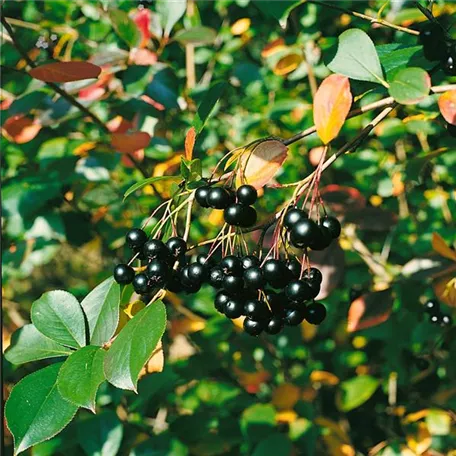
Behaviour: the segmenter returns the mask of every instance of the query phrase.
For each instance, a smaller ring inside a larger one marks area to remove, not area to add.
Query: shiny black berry
[[[170,274],[170,277],[167,282],[166,287],[167,290],[173,293],[179,293],[183,291],[183,284],[182,286],[180,275],[178,271],[177,271],[172,270]]]
[[[312,291],[308,284],[304,281],[300,280],[292,280],[285,288],[285,294],[289,300],[296,302],[303,302],[311,299],[312,295]]]
[[[244,314],[248,317],[254,320],[266,320],[272,317],[271,312],[268,306],[265,301],[254,299],[249,299],[245,302],[244,309]]]
[[[164,261],[157,259],[152,259],[149,263],[146,269],[147,276],[149,277],[152,286],[156,286],[163,285],[166,281],[169,275],[169,268],[168,264]]]
[[[307,219],[307,215],[301,209],[294,207],[295,208],[288,209],[284,217],[283,223],[285,227],[289,230],[293,228],[294,225],[300,221],[305,220]]]
[[[135,276],[132,283],[134,289],[136,293],[140,294],[144,294],[148,293],[151,289],[150,285],[149,284],[149,280],[146,274],[140,273]]]
[[[184,291],[189,294],[193,294],[199,291],[201,287],[201,283],[193,280],[189,277],[189,266],[186,266],[180,270],[180,278],[183,288]]]
[[[217,266],[215,267],[214,267],[210,270],[208,278],[208,282],[212,287],[217,288],[221,288],[222,286],[225,275],[221,267]]]
[[[255,209],[253,207],[244,205],[239,203],[235,203],[228,206],[224,211],[224,220],[228,225],[237,226],[245,228],[253,226],[256,222],[257,218],[257,214]]]
[[[261,289],[265,286],[266,282],[261,268],[257,266],[253,266],[245,270],[243,275],[245,284],[247,288],[255,290]]]
[[[302,310],[294,309],[292,310],[287,310],[286,313],[285,318],[284,320],[286,325],[291,326],[296,326],[300,324],[301,324],[304,319],[304,313]]]
[[[309,244],[309,247],[314,250],[319,250],[317,251],[323,250],[329,246],[332,242],[333,238],[329,229],[323,226],[318,226],[318,234],[315,235],[313,239]]]
[[[277,288],[283,288],[288,282],[290,278],[291,273],[282,261],[274,259],[268,259],[263,266],[263,274],[265,279],[272,287]]]
[[[273,335],[280,333],[284,326],[284,322],[282,318],[274,317],[272,317],[264,329],[266,333]]]
[[[243,325],[244,331],[248,334],[252,336],[258,336],[263,330],[265,325],[264,322],[255,320],[249,318],[245,318]]]
[[[202,186],[197,189],[195,193],[195,198],[199,205],[204,208],[208,208],[209,206],[207,199],[210,189],[210,187],[206,186]]]
[[[248,255],[241,258],[242,265],[244,269],[247,269],[251,267],[258,266],[260,265],[260,261],[259,258],[253,255]]]
[[[240,226],[240,227],[244,228],[248,228],[254,226],[257,220],[257,213],[254,207],[250,206],[244,206],[242,210],[242,220]]]
[[[290,232],[290,240],[293,246],[300,248],[308,247],[320,234],[319,228],[316,223],[309,219],[305,219],[297,222],[292,228]]]
[[[429,319],[430,323],[435,324],[440,324],[440,321],[441,317],[439,313],[437,314],[432,314]]]
[[[207,278],[208,276],[208,271],[206,266],[202,265],[199,263],[195,262],[195,263],[190,264],[188,270],[188,274],[189,278],[195,282],[203,283]]]
[[[173,256],[176,258],[180,256],[185,254],[187,250],[187,244],[185,240],[179,237],[175,236],[176,237],[172,237],[167,240],[166,245]]]
[[[329,216],[328,216],[323,219],[321,224],[329,230],[333,239],[337,239],[340,235],[341,231],[341,227],[340,223],[337,218]]]
[[[254,204],[256,201],[258,196],[257,191],[254,186],[248,185],[241,185],[237,190],[236,194],[238,202],[248,206]]]
[[[146,234],[143,230],[136,228],[129,230],[126,235],[126,242],[129,248],[135,251],[141,250],[147,240],[147,236]]]
[[[223,291],[219,291],[215,296],[214,305],[217,311],[221,312],[219,313],[224,313],[226,303],[232,298],[227,293]]]
[[[442,63],[442,67],[445,73],[449,76],[456,76],[456,57],[452,55],[450,55],[444,59]]]
[[[283,292],[278,294],[272,291],[268,291],[266,294],[266,300],[270,307],[274,317],[282,318],[285,317],[287,300],[285,295]]]
[[[440,306],[438,301],[430,299],[424,305],[424,311],[430,314],[437,314],[440,310]]]
[[[232,298],[225,304],[224,311],[225,315],[229,318],[232,319],[238,318],[243,315],[244,308],[244,304],[242,300],[240,299]]]
[[[146,242],[143,247],[143,254],[149,259],[153,259],[159,257],[161,258],[170,254],[164,243],[160,240],[156,239],[153,239]]]
[[[207,196],[207,204],[211,207],[215,209],[226,209],[232,200],[232,196],[231,196],[229,191],[224,188],[220,187],[214,187],[209,189]]]
[[[208,258],[208,255],[202,254],[198,254],[195,259],[196,262],[202,265],[204,265],[208,267],[214,266],[214,262],[213,262],[212,258]]]
[[[323,277],[321,271],[318,269],[313,267],[309,269],[305,269],[303,276],[303,278],[316,283],[321,284]]]
[[[226,274],[237,276],[242,276],[243,272],[242,260],[238,257],[233,255],[228,255],[220,261],[219,265]]]
[[[441,314],[440,317],[440,325],[443,327],[451,327],[453,322],[451,316],[447,314]]]
[[[301,264],[296,258],[292,258],[286,262],[286,266],[289,270],[291,272],[291,276],[294,278],[299,278],[299,277],[301,273]]]
[[[119,264],[115,266],[113,275],[116,282],[123,285],[131,283],[135,275],[134,270],[129,266],[125,264]]]
[[[310,304],[306,307],[305,318],[308,322],[312,324],[317,325],[321,324],[324,320],[326,316],[326,309],[324,305],[318,302],[313,302],[315,303]]]
[[[244,287],[244,281],[242,277],[235,276],[231,275],[226,275],[223,280],[223,285],[222,285],[225,290],[234,294],[240,294],[242,291]]]

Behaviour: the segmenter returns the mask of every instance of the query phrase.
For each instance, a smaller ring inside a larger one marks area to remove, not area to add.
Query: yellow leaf
[[[164,356],[163,352],[162,341],[160,340],[157,345],[153,352],[151,357],[139,374],[139,379],[149,374],[156,372],[162,372],[164,365]]]
[[[452,125],[456,125],[456,90],[452,90],[444,93],[439,97],[438,104],[441,113],[445,120]]]
[[[245,183],[252,185],[257,189],[260,189],[270,181],[281,167],[287,157],[288,149],[281,141],[273,139],[257,141],[246,148],[240,158],[240,171],[236,178],[236,185],[239,186]]]
[[[320,384],[333,386],[338,384],[340,380],[337,376],[329,372],[325,371],[313,371],[310,376],[310,379],[312,383],[320,383]]]
[[[261,53],[261,57],[265,58],[269,57],[285,49],[286,48],[284,39],[283,38],[279,38],[267,44],[263,49]]]
[[[273,69],[274,74],[279,75],[285,75],[290,73],[296,69],[300,64],[303,60],[302,56],[298,54],[288,54],[280,59],[275,65]]]
[[[73,154],[79,156],[87,155],[86,154],[86,153],[95,148],[97,143],[92,141],[93,142],[86,142],[78,146],[73,150]]]
[[[422,410],[412,413],[408,414],[404,419],[403,422],[406,424],[412,423],[420,420],[427,416],[428,412],[429,414],[429,409],[422,409]]]
[[[128,304],[126,308],[123,311],[130,319],[134,317],[135,315],[145,307],[145,303],[142,301],[138,300]]]
[[[300,325],[302,338],[305,340],[303,341],[309,341],[313,339],[317,333],[318,329],[318,325],[313,325],[304,320],[302,324]]]
[[[418,430],[416,435],[407,435],[406,439],[408,447],[413,451],[415,455],[420,455],[427,451],[431,445],[432,441],[432,438],[425,423],[421,422],[418,425]]]
[[[119,321],[114,335],[116,335],[120,332],[130,319],[130,317],[123,311],[122,310],[119,314]]]
[[[223,215],[223,211],[216,210],[212,210],[208,218],[209,225],[214,226],[219,226],[223,225],[224,221]]]
[[[230,30],[233,35],[240,35],[246,32],[249,28],[251,24],[251,20],[248,18],[242,18],[233,23]]]
[[[293,408],[296,403],[300,398],[301,392],[300,388],[295,385],[289,383],[285,383],[277,387],[274,391],[272,397],[272,404],[279,410],[288,410]]]
[[[295,422],[298,417],[298,414],[293,410],[282,410],[284,411],[277,412],[275,417],[277,422],[284,423],[291,423]]]
[[[447,244],[445,241],[438,233],[434,232],[433,234],[432,232],[432,246],[434,250],[442,256],[451,260],[456,261],[456,251],[452,250]]]
[[[189,318],[180,318],[172,321],[171,328],[171,332],[172,338],[178,334],[185,334],[192,333],[203,330],[206,326],[206,322],[201,320],[193,320]]]
[[[456,278],[452,275],[450,275],[436,280],[433,284],[434,291],[438,299],[448,305],[452,307],[456,307]]]
[[[341,129],[349,112],[352,102],[352,97],[349,80],[346,76],[334,74],[325,79],[317,90],[314,100],[314,121],[318,135],[324,144],[327,144],[337,136]]]
[[[187,160],[191,160],[193,155],[193,151],[195,143],[196,135],[196,131],[194,127],[191,127],[188,131],[186,135],[185,142],[185,157]]]
[[[231,150],[231,155],[226,162],[224,166],[224,170],[226,171],[230,166],[236,162],[243,153],[245,149],[246,148],[239,148],[232,151]]]

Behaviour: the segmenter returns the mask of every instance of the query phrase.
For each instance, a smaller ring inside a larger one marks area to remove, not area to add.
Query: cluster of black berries
[[[55,44],[58,40],[58,36],[54,33],[49,36],[49,40],[46,36],[40,35],[35,45],[38,49],[42,49],[47,50],[53,49],[53,48]]]
[[[235,194],[230,188],[203,186],[198,188],[195,193],[195,200],[203,207],[224,210],[224,220],[229,225],[245,228],[253,226],[257,220],[257,215],[256,211],[252,205],[257,201],[257,191],[252,185],[242,185],[237,190]]]
[[[419,38],[420,43],[423,45],[423,51],[426,58],[431,61],[440,61],[443,71],[450,76],[456,76],[456,41],[449,38],[440,24],[436,22],[429,22],[420,33]]]
[[[425,312],[429,313],[429,321],[434,324],[437,324],[443,327],[452,327],[452,319],[450,315],[441,312],[439,302],[431,299],[426,302],[424,306]]]
[[[341,226],[339,222],[335,217],[327,216],[318,224],[314,221],[308,218],[304,211],[295,207],[288,210],[284,216],[283,223],[289,234],[291,244],[298,248],[310,248],[314,250],[322,250],[328,247],[332,241],[340,236],[341,230]]]

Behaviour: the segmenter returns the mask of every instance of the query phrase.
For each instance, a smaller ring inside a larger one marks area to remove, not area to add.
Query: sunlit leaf
[[[323,143],[327,144],[337,136],[345,121],[350,109],[352,102],[349,79],[344,76],[335,74],[326,78],[322,83],[316,92],[313,105],[314,109],[313,113],[314,121],[318,134]]]
[[[282,57],[276,64],[273,69],[274,74],[283,76],[290,73],[296,69],[302,61],[303,57],[298,54],[289,54],[289,55]]]
[[[389,91],[390,95],[399,103],[406,105],[411,104],[415,104],[425,98],[429,93],[431,85],[431,80],[429,74],[424,70],[420,68],[404,68],[397,72],[390,84]]]
[[[23,115],[22,114],[18,114],[7,119],[2,126],[2,134],[6,136],[9,140],[18,144],[23,144],[28,142],[34,139],[40,131],[42,127],[37,121]]]
[[[456,278],[454,273],[450,273],[450,274],[443,277],[439,278],[434,281],[433,286],[435,294],[439,300],[452,307],[456,307]]]
[[[445,241],[438,233],[434,232],[433,234],[432,232],[432,246],[435,252],[436,252],[442,256],[451,260],[456,261],[456,251],[452,249],[448,245]]]
[[[101,71],[100,67],[89,62],[77,61],[71,61],[67,62],[56,62],[42,65],[31,69],[29,73],[33,78],[46,82],[61,83],[84,80],[85,79],[96,78],[100,75]]]
[[[186,135],[185,142],[185,157],[187,160],[191,160],[193,156],[193,151],[195,143],[196,135],[196,131],[194,127],[191,127],[188,131]]]
[[[241,18],[232,24],[230,30],[233,35],[241,35],[247,31],[250,28],[251,22],[250,18]]]
[[[378,379],[368,375],[361,375],[345,381],[340,384],[341,389],[341,393],[338,398],[338,405],[339,409],[346,412],[358,407],[367,401],[374,394],[380,383]]]
[[[452,90],[444,93],[439,97],[438,104],[441,113],[445,120],[452,125],[456,125],[456,90]]]
[[[120,152],[125,153],[131,153],[141,149],[143,149],[149,145],[151,137],[148,133],[140,131],[129,133],[113,133],[111,136],[111,144],[114,149]]]

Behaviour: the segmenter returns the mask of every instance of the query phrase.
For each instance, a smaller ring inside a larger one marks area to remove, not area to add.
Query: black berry
[[[339,221],[334,217],[328,216],[324,218],[321,224],[329,230],[333,239],[337,239],[340,235],[341,231],[341,226]]]
[[[304,312],[301,310],[296,309],[292,310],[287,310],[286,313],[285,320],[285,324],[289,326],[296,326],[300,324],[301,324],[304,319]]]
[[[208,258],[208,255],[202,254],[198,254],[195,259],[196,262],[202,265],[208,266],[209,267],[213,265],[213,263],[212,258]]]
[[[250,299],[245,302],[244,309],[244,314],[248,317],[254,320],[268,320],[271,316],[271,312],[265,301],[254,299]]]
[[[305,317],[308,322],[312,324],[317,325],[321,324],[324,320],[326,316],[326,309],[324,305],[318,302],[313,303],[308,305],[306,309]]]
[[[258,196],[257,191],[254,186],[248,185],[241,185],[237,190],[236,195],[239,202],[245,205],[251,205],[255,203],[257,199]]]
[[[262,289],[265,285],[265,281],[261,267],[254,266],[245,270],[243,275],[245,284],[248,288],[256,290]]]
[[[243,315],[244,308],[244,304],[242,300],[234,298],[231,298],[225,305],[224,312],[227,317],[231,319],[239,318],[239,317]]]
[[[440,325],[443,327],[451,327],[453,322],[451,316],[447,314],[441,314],[440,317]]]
[[[198,263],[194,263],[190,264],[188,270],[188,274],[189,278],[195,282],[203,283],[206,279],[208,275],[207,267]]]
[[[309,247],[313,249],[314,250],[323,250],[328,247],[331,243],[333,239],[333,238],[329,229],[323,226],[319,226],[321,227],[318,227],[318,235],[317,233],[309,244]]]
[[[452,55],[449,55],[443,60],[442,65],[444,72],[449,76],[456,76],[456,56]]]
[[[242,265],[244,269],[249,269],[247,268],[258,266],[260,265],[260,261],[259,258],[253,255],[249,255],[245,256],[241,259]]]
[[[274,259],[269,259],[264,263],[263,268],[263,272],[265,280],[274,288],[281,288],[285,286],[288,282],[290,273],[288,269],[282,261]]]
[[[286,267],[290,270],[292,277],[297,278],[300,276],[302,267],[300,262],[295,258],[294,258],[286,262]]]
[[[319,227],[313,221],[309,219],[305,219],[297,222],[292,228],[290,232],[290,238],[291,242],[295,247],[302,248],[309,246],[313,241],[320,234]]]
[[[301,209],[294,207],[296,208],[292,208],[287,211],[284,217],[283,223],[284,225],[288,230],[292,229],[294,225],[300,221],[307,219],[307,215]]]
[[[244,205],[240,203],[235,203],[230,205],[225,209],[224,214],[224,219],[226,223],[233,226],[237,226],[246,228],[251,226],[255,224],[257,219],[257,215],[256,211],[253,207]]]
[[[120,284],[127,284],[131,283],[134,278],[135,274],[133,269],[129,266],[125,264],[119,264],[115,266],[113,275],[116,282]]]
[[[164,261],[157,259],[155,259],[150,261],[147,267],[146,271],[152,285],[157,286],[164,284],[168,277],[169,273],[169,268],[168,264]]]
[[[274,335],[280,333],[284,326],[284,323],[282,318],[274,317],[273,316],[268,323],[265,328],[265,332],[269,334]]]
[[[286,286],[285,290],[285,294],[290,301],[299,302],[303,302],[312,298],[312,291],[308,284],[304,281],[298,280],[293,280]]]
[[[129,248],[135,251],[141,250],[147,240],[147,236],[145,232],[143,230],[136,228],[134,228],[127,232],[126,237],[126,242]]]
[[[430,314],[437,314],[440,310],[440,306],[438,301],[434,300],[430,299],[432,300],[429,300],[425,303],[424,308],[425,312],[429,313]]]
[[[235,276],[231,275],[226,275],[223,280],[223,288],[227,291],[236,294],[242,293],[241,292],[244,286],[244,281],[242,277]]]
[[[231,298],[227,293],[223,291],[219,291],[215,296],[214,305],[217,311],[221,312],[219,313],[224,313],[226,304]]]
[[[316,283],[321,284],[323,277],[321,271],[318,269],[313,267],[304,271],[303,278]]]
[[[166,243],[166,245],[173,256],[176,258],[180,256],[185,254],[187,250],[187,244],[185,240],[179,237],[170,237]]]
[[[209,206],[207,199],[210,189],[210,187],[206,186],[202,186],[197,189],[195,193],[195,198],[199,205],[204,208],[208,208]]]
[[[215,187],[209,189],[207,196],[207,204],[211,207],[215,209],[226,209],[231,202],[232,198],[229,192],[225,189],[221,187]]]
[[[434,314],[430,316],[429,321],[433,324],[440,324],[440,314]]]
[[[164,257],[169,255],[169,251],[161,240],[153,239],[146,242],[143,247],[143,254],[149,259],[153,259],[159,257]]]
[[[146,274],[140,273],[135,276],[132,283],[134,289],[136,293],[141,294],[145,294],[151,290],[151,288],[149,284],[149,280]]]
[[[229,274],[241,277],[243,273],[243,269],[242,262],[239,257],[232,255],[228,255],[221,260],[219,265],[226,274]]]
[[[223,283],[223,280],[225,275],[223,271],[220,267],[216,266],[217,267],[212,268],[209,273],[208,281],[211,286],[215,288],[221,288]]]
[[[265,326],[263,322],[250,319],[251,318],[245,318],[243,325],[244,331],[248,334],[253,336],[257,336],[263,331],[264,327]]]

